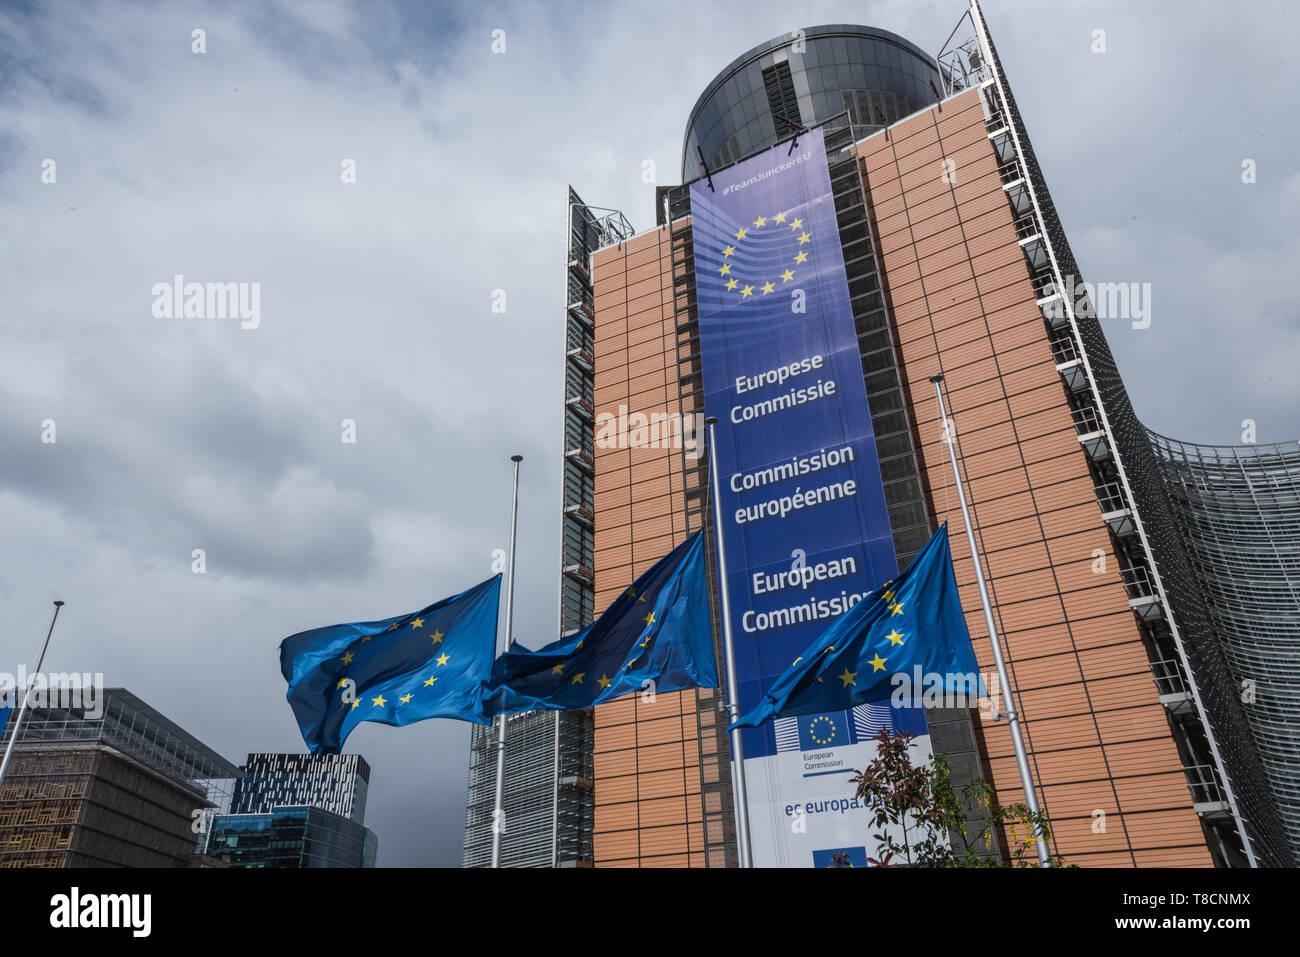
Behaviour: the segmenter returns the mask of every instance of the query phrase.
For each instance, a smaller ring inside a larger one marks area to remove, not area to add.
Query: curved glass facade
[[[1231,671],[1239,688],[1260,758],[1292,848],[1300,858],[1300,442],[1261,446],[1213,446],[1190,444],[1150,433],[1150,438],[1193,570]]]
[[[225,860],[231,868],[344,868],[375,867],[377,840],[373,831],[339,815],[311,806],[285,806],[266,813],[218,815],[210,831],[207,854]]]
[[[700,176],[698,146],[711,170],[729,165],[788,136],[793,124],[808,128],[847,111],[856,140],[938,101],[941,84],[935,60],[914,44],[888,31],[847,24],[814,26],[775,38],[751,49],[723,69],[706,88],[692,110],[684,138],[682,173],[684,183]]]

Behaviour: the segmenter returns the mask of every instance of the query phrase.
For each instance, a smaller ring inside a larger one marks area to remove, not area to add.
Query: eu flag
[[[800,715],[797,719],[798,725],[799,745],[800,751],[814,751],[820,748],[842,746],[852,743],[849,732],[848,714],[842,711],[829,714],[822,712]]]
[[[579,709],[650,688],[663,693],[697,687],[717,688],[718,683],[710,621],[702,534],[697,532],[660,560],[619,597],[592,625],[533,652],[514,645],[496,660],[487,692],[489,716],[544,709],[557,710]]]
[[[490,672],[495,647],[501,575],[496,576],[463,592],[408,615],[377,621],[332,625],[296,634],[281,641],[280,650],[282,672],[289,685],[287,696],[310,753],[337,754],[350,731],[362,720],[400,726],[429,718],[450,717],[482,724],[491,723],[483,710],[482,687]]]
[[[923,691],[943,690],[952,694],[972,696],[985,694],[958,595],[945,522],[897,578],[875,590],[834,621],[773,684],[760,703],[731,727],[756,727],[775,717],[829,713],[849,709],[856,705],[903,697],[907,707],[924,703]],[[807,731],[819,741],[837,731],[829,720]]]

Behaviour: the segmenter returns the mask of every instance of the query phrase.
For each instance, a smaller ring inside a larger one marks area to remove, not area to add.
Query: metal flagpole
[[[500,868],[502,834],[505,828],[503,800],[504,796],[504,783],[507,715],[498,715],[497,741],[497,768],[493,822],[492,868]],[[507,592],[503,651],[508,650],[512,637],[513,596],[517,525],[519,476],[519,465],[523,456],[516,454],[511,457],[514,467],[514,480],[511,529],[508,565]]]
[[[23,695],[18,712],[13,721],[9,741],[2,760],[0,760],[0,785],[2,785],[20,731],[20,727],[27,708],[28,701],[30,694],[31,683],[43,668],[43,661],[59,611],[64,602],[56,600],[53,614],[42,649],[39,655],[35,671],[26,688],[23,689]]]
[[[725,664],[726,670],[728,724],[734,723],[739,717],[738,695],[731,618],[727,582],[722,520],[719,504],[715,435],[716,417],[709,417],[706,421],[709,431],[710,476],[712,508],[715,520],[716,558],[718,568]],[[730,734],[733,763],[733,801],[735,805],[737,839],[741,868],[752,868],[752,851],[750,839],[746,781],[741,729],[735,729]]]
[[[956,491],[972,557],[980,599],[1000,685],[1005,695],[1005,709],[1026,804],[1036,819],[1040,812],[1034,784],[1020,728],[1020,721],[1005,664],[999,635],[996,629],[982,567],[982,560],[977,546],[959,469],[951,425],[946,412],[942,391],[943,375],[938,373],[930,378],[935,387],[938,409],[953,471]],[[1050,867],[1050,852],[1037,819],[1033,827],[1038,858],[1041,867]]]

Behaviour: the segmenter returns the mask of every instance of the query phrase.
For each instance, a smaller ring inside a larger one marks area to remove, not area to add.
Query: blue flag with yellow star
[[[515,645],[496,660],[486,692],[489,715],[545,709],[579,710],[631,693],[652,689],[660,693],[698,687],[717,688],[718,682],[710,620],[702,535],[697,531],[659,561],[618,598],[592,625],[533,652]]]
[[[296,634],[281,641],[280,650],[282,672],[289,685],[287,697],[311,754],[337,754],[350,731],[362,720],[400,726],[429,718],[448,717],[483,724],[491,723],[483,709],[482,685],[490,673],[495,648],[501,575],[496,576],[463,592],[408,615],[376,621],[332,625]]]
[[[945,522],[897,578],[876,589],[837,618],[772,685],[758,705],[736,721],[731,727],[757,727],[772,718],[847,710],[857,705],[892,700],[901,707],[922,707],[939,691],[970,706],[987,693],[976,662],[953,571],[947,528]]]

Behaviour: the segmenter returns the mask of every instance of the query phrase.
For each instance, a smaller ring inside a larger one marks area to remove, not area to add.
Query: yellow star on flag
[[[801,245],[810,242],[811,237],[809,233],[805,232],[800,235],[799,241]]]
[[[728,282],[725,287],[729,291],[735,289],[739,284],[737,280],[733,276]]]
[[[581,672],[576,674],[571,681],[571,684],[581,684],[582,680],[585,675],[585,672]]]
[[[552,675],[563,675],[564,664],[562,663],[557,665],[552,668]]]
[[[774,289],[774,284],[770,281],[765,283],[762,287],[762,291],[765,295],[771,293]]]
[[[760,228],[766,224],[766,218],[760,215],[754,222],[753,225],[756,228]]]
[[[655,623],[654,614],[652,610],[643,620],[646,625]]]
[[[438,630],[435,630],[435,632],[431,637],[434,644],[442,643],[444,636],[445,635]]]
[[[839,677],[843,682],[843,687],[847,687],[856,684],[855,679],[857,672],[850,672],[846,667],[843,673]]]
[[[432,686],[436,682],[437,678],[432,676],[424,681],[424,686]]]
[[[729,257],[733,255],[735,251],[735,247],[729,245],[724,248],[723,254],[724,258]],[[630,594],[636,594],[630,590],[629,590]]]
[[[351,664],[355,657],[352,652],[348,651],[343,655],[341,660],[346,664]]]
[[[400,703],[404,704],[409,702],[413,696],[411,693],[409,693],[399,699]]]
[[[412,628],[422,628],[424,621],[422,618],[415,618],[412,623]]]
[[[904,604],[900,602],[894,602],[890,607],[891,615],[901,614],[904,608]]]
[[[806,252],[800,251],[796,256],[794,262],[798,264],[806,263],[808,258]]]
[[[613,682],[604,674],[598,679],[598,683],[602,689],[608,688]]]
[[[449,657],[445,652],[436,659],[436,663],[440,666],[445,666],[449,660]]]
[[[753,293],[753,289],[752,285],[746,285],[742,290],[742,298],[750,297]]]
[[[732,267],[730,263],[726,263],[719,269],[720,275],[726,275],[730,273]]]
[[[742,240],[746,237],[747,233],[746,228],[740,228],[735,237],[737,241]]]
[[[797,230],[802,228],[803,220],[800,218],[795,218],[791,223],[791,230]]]
[[[794,276],[793,272],[787,269],[787,270],[780,275],[784,283],[792,280]]]
[[[381,707],[385,705],[386,701],[381,694],[377,697],[372,700],[372,706],[377,706]]]
[[[785,222],[785,218],[786,214],[784,212],[780,212],[773,217],[773,223],[781,224]]]
[[[876,671],[881,671],[885,670],[886,659],[882,659],[878,654],[869,662],[873,668],[873,673]]]
[[[886,637],[891,643],[891,645],[895,646],[903,644],[903,640],[904,636],[896,630],[894,630]]]

